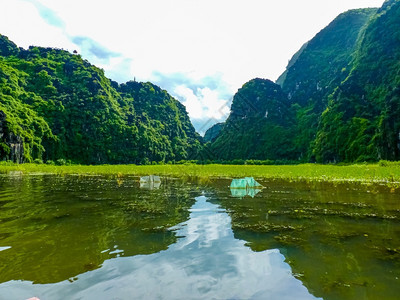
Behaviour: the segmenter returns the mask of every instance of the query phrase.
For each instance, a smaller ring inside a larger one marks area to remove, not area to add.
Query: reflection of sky
[[[7,295],[7,299],[23,299],[36,296],[46,299],[60,299],[64,295],[68,295],[68,299],[281,299],[315,299],[300,282],[292,276],[290,268],[284,261],[284,256],[277,250],[269,250],[261,252],[254,252],[243,244],[246,242],[234,238],[232,230],[230,217],[221,209],[217,205],[207,202],[205,196],[197,197],[197,202],[191,209],[190,220],[173,228],[181,238],[167,250],[149,255],[142,255],[131,257],[122,257],[105,261],[102,268],[78,276],[78,280],[71,283],[67,281],[51,285],[33,285],[28,282],[19,282],[13,281],[0,285],[0,300],[2,295]]]

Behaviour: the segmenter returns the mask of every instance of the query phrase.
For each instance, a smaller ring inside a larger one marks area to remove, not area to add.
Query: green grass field
[[[221,177],[230,178],[236,178],[246,176],[251,176],[256,178],[277,179],[283,179],[295,181],[361,182],[380,183],[384,183],[396,186],[400,186],[400,163],[394,163],[384,164],[359,164],[343,166],[333,165],[306,164],[300,165],[260,165],[196,165],[192,164],[176,165],[147,165],[143,166],[131,165],[110,165],[88,166],[83,165],[57,166],[41,164],[0,164],[0,173],[4,174],[15,171],[24,174],[43,173],[62,174],[115,175],[113,176],[135,175],[146,175],[151,174],[163,176],[205,178],[217,178]]]

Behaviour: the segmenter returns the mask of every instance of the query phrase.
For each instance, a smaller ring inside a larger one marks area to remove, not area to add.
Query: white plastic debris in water
[[[246,178],[238,179],[233,179],[230,186],[231,189],[238,189],[257,188],[262,188],[263,186],[259,183],[252,177],[244,177]]]
[[[230,186],[231,193],[233,197],[244,198],[242,197],[249,196],[253,198],[254,198],[256,194],[260,192],[263,187],[260,183],[259,183],[252,177],[244,177],[246,178],[238,179],[233,179]]]
[[[21,171],[9,171],[8,175],[10,176],[19,177],[23,175],[23,172]]]
[[[161,182],[140,182],[140,188],[149,190],[158,189],[160,188]]]
[[[148,189],[152,190],[153,189],[157,189],[160,187],[161,183],[160,176],[150,175],[148,176],[144,176],[140,178],[140,188]]]
[[[0,252],[11,248],[11,246],[7,246],[5,247],[0,247]]]
[[[150,176],[144,176],[140,178],[140,183],[147,183],[152,182],[156,183],[161,182],[160,177],[158,176],[152,175],[148,175]]]
[[[232,188],[230,189],[231,193],[231,196],[237,198],[243,198],[247,196],[249,196],[252,198],[253,198],[263,189],[257,188],[239,189]]]

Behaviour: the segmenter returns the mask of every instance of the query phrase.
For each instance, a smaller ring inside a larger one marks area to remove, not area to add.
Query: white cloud
[[[40,15],[38,11],[33,4],[25,1],[15,0],[2,0],[0,3],[0,10],[2,13],[0,20],[0,33],[9,37],[9,39],[16,43],[18,46],[26,48],[31,45],[35,45],[45,47],[54,47],[72,50],[74,45],[64,33],[63,29],[49,25]]]
[[[189,115],[191,119],[202,120],[208,121],[209,119],[213,119],[216,121],[226,118],[229,113],[229,101],[227,100],[221,99],[218,90],[212,90],[207,87],[203,88],[199,88],[195,91],[183,85],[178,85],[171,94],[175,94],[178,98],[183,99],[182,103],[185,105]]]
[[[215,119],[219,120],[225,117],[229,114],[230,109],[228,105],[228,100],[220,99],[219,93],[215,90],[211,90],[208,88],[204,88],[199,91],[199,98],[202,104],[203,108],[206,117]]]
[[[177,87],[176,87],[174,91],[174,93],[179,97],[177,98],[182,98],[185,100],[181,102],[185,105],[190,118],[196,119],[200,119],[204,117],[204,114],[201,102],[191,89],[190,89],[185,86],[181,85]]]
[[[162,0],[132,1],[124,0],[104,1],[66,0],[0,0],[0,9],[2,13],[0,20],[1,33],[6,35],[20,46],[37,45],[64,48],[71,51],[76,49],[89,61],[103,68],[108,76],[115,80],[126,81],[135,78],[141,81],[152,81],[180,97],[187,106],[192,118],[200,115],[205,118],[212,116],[219,116],[218,111],[210,111],[220,108],[220,104],[230,98],[244,83],[253,78],[258,77],[274,80],[284,71],[288,61],[297,50],[336,17],[340,13],[349,9],[382,5],[383,0],[286,0],[276,1],[254,0],[249,1],[229,0]],[[175,83],[164,81],[171,74],[180,74],[185,76],[185,82]],[[217,83],[216,87],[194,86],[206,78],[214,78],[209,82]],[[89,42],[81,44],[73,42],[76,37],[87,38]],[[102,51],[119,55],[102,58]],[[207,106],[198,111],[193,109],[200,104]],[[193,91],[177,89],[179,84]],[[158,82],[156,74],[162,74],[161,78]],[[93,52],[92,45],[98,46]],[[175,92],[176,88],[181,94]]]

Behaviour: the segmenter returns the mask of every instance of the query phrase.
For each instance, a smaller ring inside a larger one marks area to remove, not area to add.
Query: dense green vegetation
[[[386,1],[381,9],[362,9],[349,11],[340,15],[295,54],[284,73],[277,81],[282,89],[259,79],[248,82],[238,92],[233,101],[231,114],[222,130],[210,147],[218,158],[230,159],[234,158],[247,159],[279,159],[296,160],[304,162],[356,162],[400,159],[400,94],[399,90],[400,50],[400,2],[396,0]],[[249,108],[246,112],[236,109],[241,106]],[[269,89],[265,89],[265,84],[269,85]],[[268,116],[263,114],[268,110]]]
[[[4,133],[0,141],[0,158],[29,162],[36,159],[45,161],[63,159],[86,164],[113,163],[145,163],[149,161],[180,160],[195,156],[200,146],[200,140],[188,118],[185,108],[165,91],[150,83],[130,82],[120,85],[106,78],[103,71],[80,57],[63,50],[35,47],[31,47],[27,50],[20,49],[6,37],[0,35],[0,93],[1,129]]]
[[[257,78],[245,84],[234,97],[231,109],[231,113],[224,125],[215,141],[210,145],[210,149],[215,158],[228,160],[237,159],[269,159],[273,160],[282,159],[290,159],[294,158],[293,148],[291,139],[293,126],[291,126],[294,117],[290,114],[288,104],[280,86],[270,81]]]
[[[385,159],[394,160],[400,158],[400,38],[399,34],[400,22],[400,3],[396,1],[388,1],[384,7],[370,21],[362,39],[359,43],[359,49],[353,63],[353,68],[350,75],[346,79],[330,97],[328,106],[322,115],[314,151],[318,161],[348,161]]]
[[[205,143],[210,142],[214,142],[217,137],[225,124],[226,123],[216,123],[206,131],[206,132],[203,139]]]
[[[295,115],[295,149],[299,159],[306,161],[313,159],[313,142],[317,132],[321,114],[325,110],[328,101],[327,98],[348,75],[351,70],[350,63],[356,54],[355,51],[357,47],[358,39],[362,34],[364,27],[368,21],[375,13],[377,9],[363,9],[359,10],[353,10],[340,15],[330,24],[305,45],[298,57],[294,57],[286,72],[286,77],[282,84],[282,89],[288,96],[288,100]]]
[[[147,175],[152,174],[171,177],[190,178],[196,178],[207,181],[212,178],[234,178],[248,176],[252,176],[256,178],[277,179],[282,179],[294,181],[312,181],[345,182],[381,183],[390,188],[399,191],[400,185],[400,162],[394,162],[382,161],[378,164],[336,165],[302,164],[298,165],[224,165],[216,164],[202,165],[190,164],[174,165],[170,164],[160,165],[100,165],[96,166],[78,165],[70,165],[60,166],[41,164],[6,164],[4,163],[0,165],[0,173],[20,176],[27,174],[49,173],[62,175],[67,174],[110,175],[122,177],[126,175]]]

